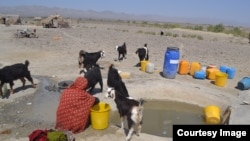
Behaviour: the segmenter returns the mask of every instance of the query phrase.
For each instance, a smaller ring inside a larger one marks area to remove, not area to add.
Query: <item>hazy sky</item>
[[[50,7],[55,7],[75,9],[84,10],[93,10],[101,12],[104,11],[111,11],[120,13],[121,12],[131,14],[161,15],[162,16],[188,18],[210,18],[236,22],[242,23],[250,25],[250,18],[249,14],[250,4],[250,0],[0,0],[0,6],[15,6],[34,5],[38,5]]]

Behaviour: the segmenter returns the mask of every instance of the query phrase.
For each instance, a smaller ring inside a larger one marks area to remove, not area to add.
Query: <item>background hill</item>
[[[0,13],[3,14],[15,14],[26,17],[27,16],[31,16],[31,17],[35,16],[48,17],[46,16],[53,14],[57,14],[55,13],[62,15],[63,17],[80,18],[104,19],[121,20],[151,21],[168,22],[184,23],[201,24],[221,24],[225,25],[244,26],[250,26],[239,22],[239,21],[224,21],[220,19],[204,18],[196,18],[174,17],[168,17],[156,15],[138,15],[123,13],[117,13],[110,11],[105,11],[99,12],[92,10],[80,10],[61,8],[56,7],[52,8],[50,8],[43,6],[26,6],[10,7],[6,7],[0,6]]]

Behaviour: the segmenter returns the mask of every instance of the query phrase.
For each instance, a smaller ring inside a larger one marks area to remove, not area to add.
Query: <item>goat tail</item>
[[[142,98],[139,100],[138,113],[138,121],[136,122],[140,123],[138,122],[142,122],[143,116],[143,111],[144,107],[143,109],[143,103],[145,102]]]
[[[140,98],[139,103],[139,107],[142,107],[145,101],[144,99]]]
[[[29,63],[29,61],[27,59],[25,62],[25,66],[28,67]]]
[[[139,103],[139,107],[138,105],[139,109],[139,113],[143,114],[142,113],[143,109],[143,105],[145,101],[144,99],[140,98]]]

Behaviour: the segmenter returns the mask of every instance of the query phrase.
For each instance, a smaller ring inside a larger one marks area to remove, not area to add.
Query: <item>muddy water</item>
[[[147,101],[144,105],[144,115],[142,131],[144,133],[164,137],[172,137],[172,128],[173,124],[205,124],[203,116],[203,108],[198,106],[185,103],[183,103],[172,101]],[[110,116],[110,121],[115,123],[114,124],[120,125],[120,123],[119,116],[117,112],[111,112]]]
[[[56,118],[56,114],[57,106],[59,102],[60,96],[61,95],[58,88],[57,89],[56,83],[49,79],[45,77],[40,77],[41,82],[40,83],[40,88],[35,95],[34,99],[33,112],[33,118],[37,119],[38,120],[43,120],[47,122],[54,122]]]
[[[53,124],[56,118],[56,114],[57,106],[59,102],[60,96],[61,95],[59,90],[56,86],[56,82],[53,82],[50,78],[43,76],[36,76],[34,77],[40,80],[40,82],[37,89],[35,93],[32,97],[30,97],[28,101],[23,103],[27,106],[25,107],[29,107],[29,112],[25,112],[27,113],[19,116],[25,116],[22,118],[25,118],[31,120],[38,121],[46,123],[50,123]]]

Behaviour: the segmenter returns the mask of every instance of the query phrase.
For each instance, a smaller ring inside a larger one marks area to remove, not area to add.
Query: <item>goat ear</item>
[[[114,67],[114,64],[111,64],[109,68],[110,69]]]

